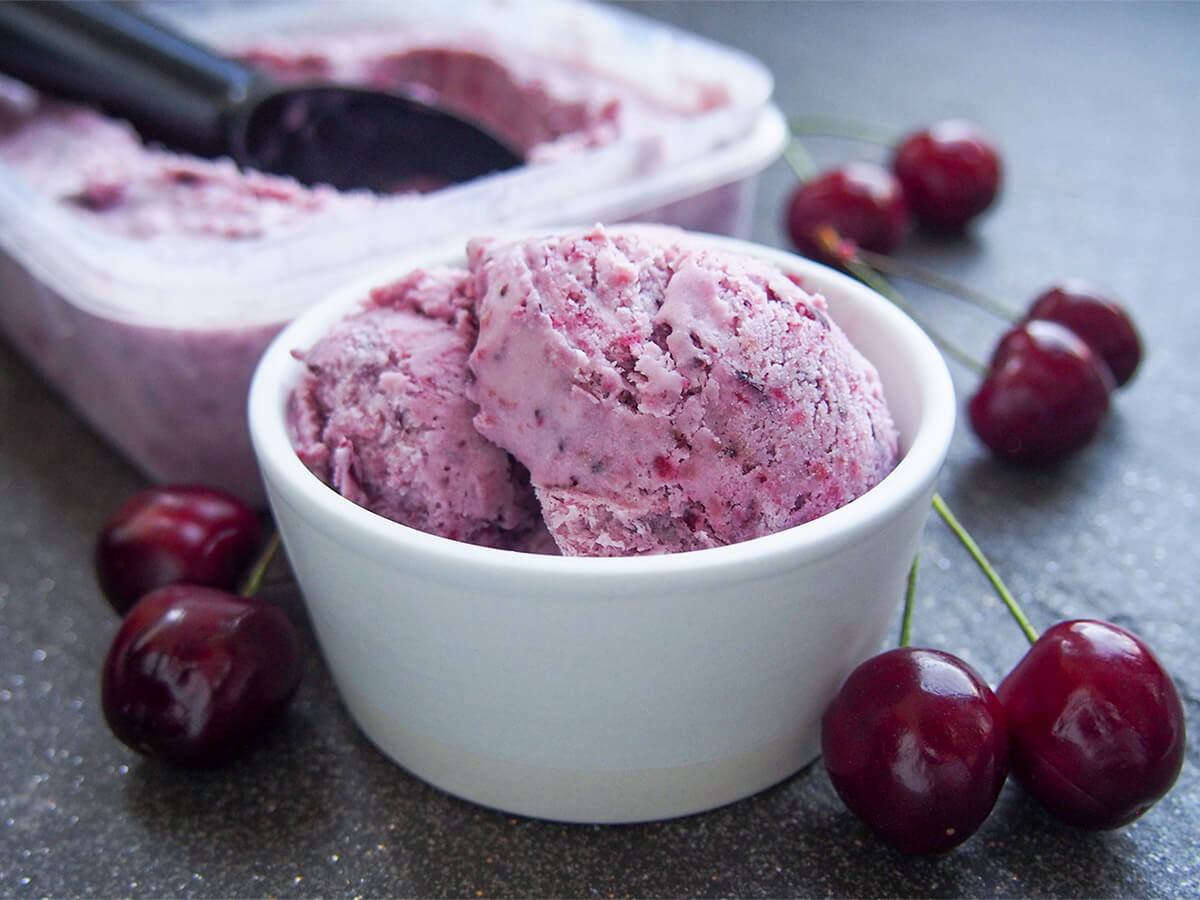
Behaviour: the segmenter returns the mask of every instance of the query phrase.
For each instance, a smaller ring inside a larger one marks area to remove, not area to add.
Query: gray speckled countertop
[[[143,761],[109,738],[97,705],[97,671],[116,622],[98,595],[88,565],[94,532],[106,514],[144,481],[71,414],[6,344],[0,346],[0,896],[329,896],[1175,896],[1200,894],[1200,790],[1194,742],[1175,790],[1139,823],[1111,834],[1085,834],[1051,821],[1012,784],[979,834],[954,852],[935,859],[908,859],[878,844],[839,804],[819,763],[758,796],[707,814],[647,825],[593,828],[518,819],[455,800],[403,773],[372,748],[346,717],[314,647],[292,716],[271,743],[226,771],[194,773]],[[1021,305],[1051,281],[1076,274],[1109,286],[1136,314],[1149,356],[1095,444],[1065,466],[1031,473],[997,465],[961,427],[940,486],[1042,628],[1062,617],[1106,616],[1147,637],[1178,681],[1195,732],[1200,671],[1196,642],[1200,466],[1200,384],[1194,363],[1200,338],[1200,129],[1200,3],[664,3],[628,5],[751,51],[776,72],[778,102],[788,112],[838,113],[901,128],[952,115],[975,118],[999,138],[1008,168],[1003,202],[964,241],[910,241],[903,254]],[[914,640],[967,657],[993,684],[1021,656],[1024,639],[944,528],[932,519],[926,531]],[[997,323],[918,287],[909,298],[974,351],[985,354],[997,334]],[[784,247],[779,218],[793,176],[779,163],[761,178],[754,238]],[[813,140],[809,148],[822,163],[879,152],[841,141]],[[308,633],[300,598],[280,587],[275,596]],[[969,394],[975,376],[955,368],[960,395]]]

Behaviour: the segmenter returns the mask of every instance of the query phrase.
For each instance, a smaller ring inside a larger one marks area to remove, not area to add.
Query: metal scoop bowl
[[[428,189],[467,181],[524,164],[522,155],[482,127],[448,111],[405,95],[330,84],[283,86],[243,64],[220,55],[126,6],[91,0],[85,3],[62,0],[0,1],[0,71],[48,93],[94,106],[130,122],[146,140],[204,157],[228,156],[243,167],[293,177],[307,185],[327,184],[339,189],[363,188],[382,193]]]

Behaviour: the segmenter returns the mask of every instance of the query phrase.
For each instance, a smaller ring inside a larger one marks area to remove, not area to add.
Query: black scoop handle
[[[49,93],[102,108],[110,114],[130,121],[146,139],[160,141],[174,148],[210,157],[228,154],[228,119],[232,110],[267,86],[264,77],[247,67],[212,52],[151,19],[124,6],[105,2],[64,0],[9,0],[0,3],[0,71]]]

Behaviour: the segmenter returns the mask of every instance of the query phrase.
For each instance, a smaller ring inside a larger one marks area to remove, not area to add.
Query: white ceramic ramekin
[[[631,558],[558,558],[489,549],[438,538],[379,517],[336,494],[307,470],[292,450],[286,430],[285,401],[301,369],[290,351],[308,347],[365,295],[365,289],[418,266],[455,262],[463,245],[394,260],[370,279],[345,288],[296,320],[270,345],[255,374],[249,398],[250,431],[270,502],[319,641],[347,708],[369,738],[405,769],[450,793],[508,812],[558,820],[599,823],[643,821],[693,813],[744,798],[795,773],[818,756],[820,714],[852,666],[879,649],[904,587],[954,426],[956,402],[944,360],[925,334],[886,300],[852,279],[803,258],[739,240],[710,238],[729,249],[770,259],[827,297],[833,317],[879,370],[901,435],[902,460],[886,479],[859,499],[811,523],[736,545],[679,554]]]

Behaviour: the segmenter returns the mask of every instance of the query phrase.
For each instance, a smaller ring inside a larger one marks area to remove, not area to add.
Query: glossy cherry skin
[[[115,610],[123,614],[141,597],[153,589],[169,584],[185,582],[233,590],[263,544],[263,529],[256,512],[239,499],[227,493],[203,486],[172,485],[154,487],[138,493],[122,504],[102,527],[94,551],[94,567],[101,590]]]
[[[1170,790],[1182,768],[1186,738],[1183,706],[1177,688],[1148,646],[1131,632],[1105,621],[1080,620],[1061,622],[1044,632],[996,690],[1008,717],[1013,778],[1059,818],[1079,827],[1096,830],[1117,828],[1134,821]]]
[[[807,257],[837,265],[856,246],[880,253],[889,253],[901,243],[910,226],[907,202],[898,181],[886,168],[868,162],[851,162],[823,173],[800,184],[793,192],[786,211],[786,229],[795,247]],[[818,230],[823,226],[830,226],[848,246],[845,251],[831,253],[818,237]]]
[[[1054,322],[1032,319],[1013,328],[1002,337],[992,358],[989,371],[968,403],[969,422],[979,439],[998,456],[1016,463],[1041,464],[1057,462],[1091,442],[1108,412],[1114,383],[1110,372],[1087,344],[1070,330]]]
[[[1060,285],[1051,287],[1039,295],[1030,307],[1027,318],[1054,321],[1072,330],[1090,346],[1108,365],[1117,386],[1122,386],[1130,380],[1141,362],[1143,350],[1140,336],[1130,317],[1122,306],[1098,289],[1082,281],[1070,280]]]
[[[822,752],[832,783],[847,806],[884,840],[908,854],[930,854],[949,850],[973,834],[991,811],[1007,776],[1007,739],[1003,706],[983,679],[961,660],[943,651],[902,647],[872,657],[853,671],[826,711],[822,721]]]
[[[302,646],[290,620],[276,607],[261,598],[241,597],[208,587],[177,583],[148,593],[129,611],[110,647],[102,669],[101,702],[106,721],[116,738],[140,753],[183,765],[206,766],[228,762],[266,734],[285,709],[301,680]]]
[[[902,186],[915,219],[927,228],[943,231],[960,231],[971,221],[992,205],[999,192],[1002,175],[1000,156],[990,137],[974,124],[963,120],[946,120],[906,136],[893,151],[891,167]]]

